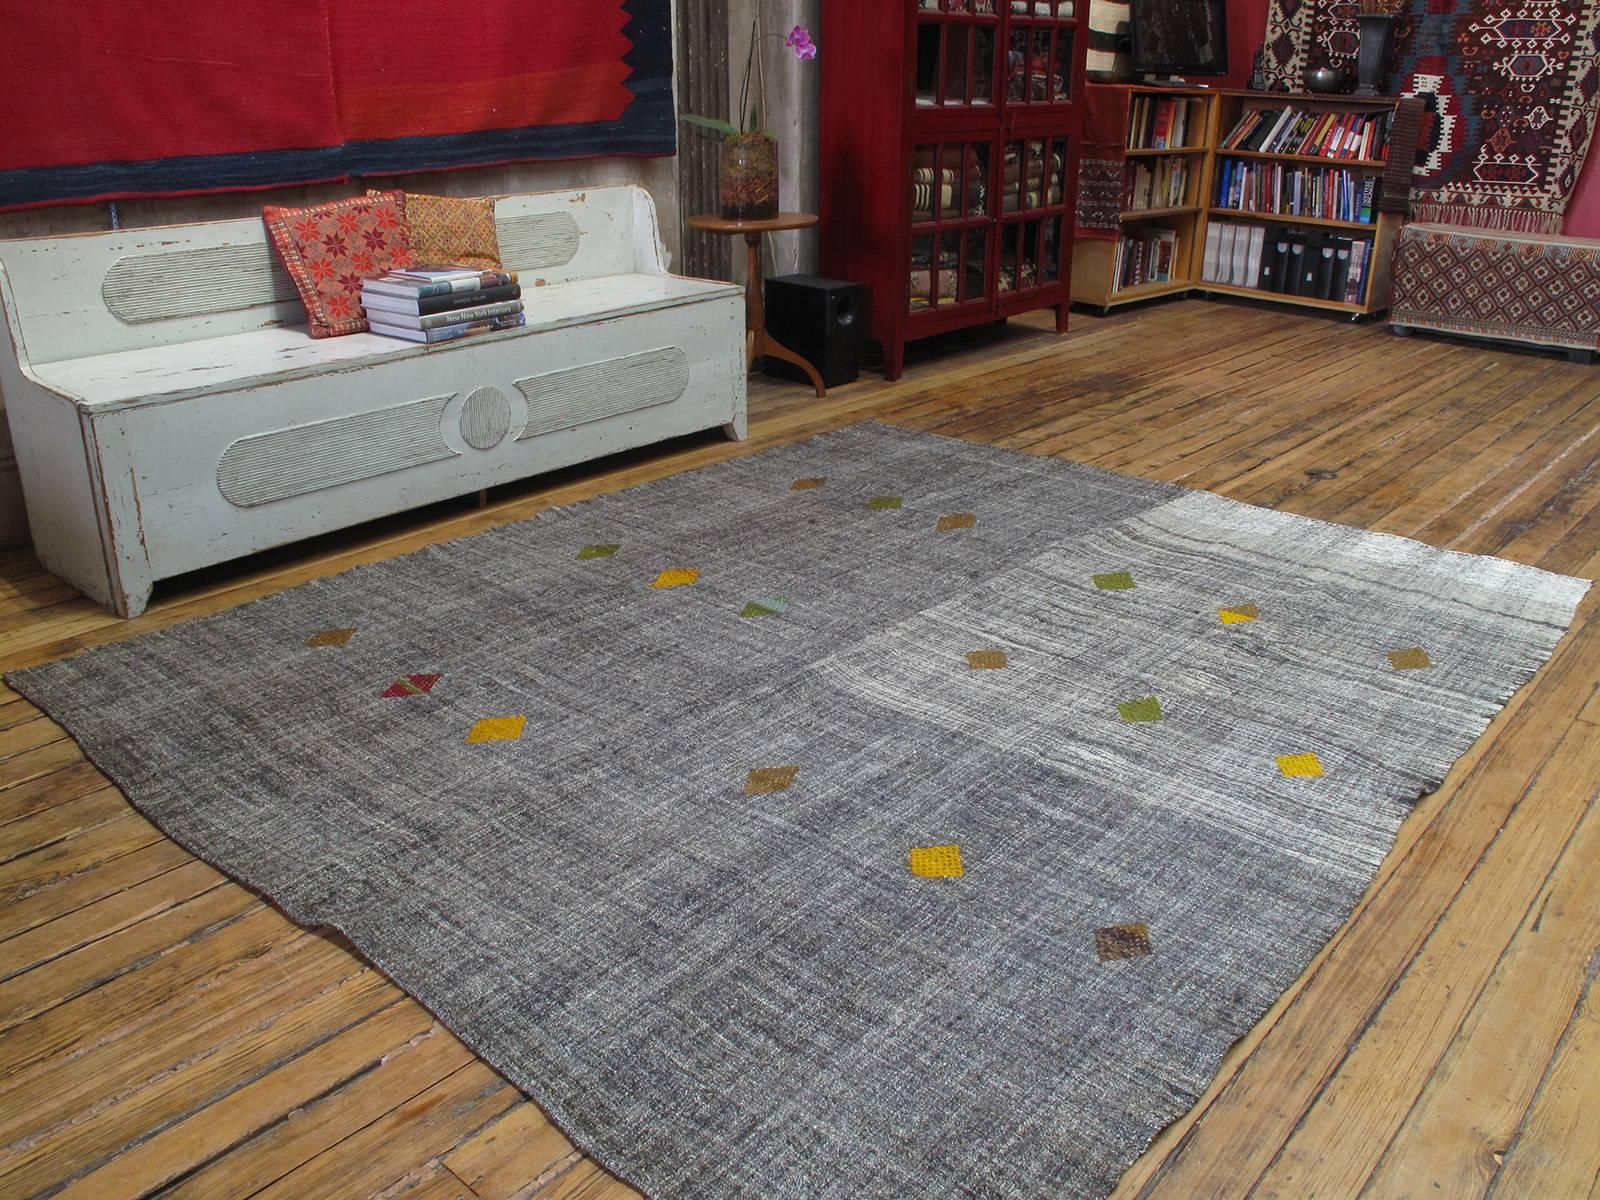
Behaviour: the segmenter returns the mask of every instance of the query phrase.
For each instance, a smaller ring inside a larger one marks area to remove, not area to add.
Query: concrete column
[[[737,104],[747,56],[752,20],[758,20],[761,34],[778,34],[778,40],[764,39],[760,48],[765,75],[765,95],[761,97],[763,126],[779,140],[780,206],[785,211],[816,211],[818,202],[818,104],[820,77],[819,61],[800,62],[782,41],[796,25],[803,25],[817,38],[821,55],[829,52],[819,30],[821,0],[729,0],[729,60],[731,104]],[[770,235],[766,240],[767,271],[769,275],[813,272],[816,260],[816,230]],[[735,270],[743,280],[743,256],[735,255]]]

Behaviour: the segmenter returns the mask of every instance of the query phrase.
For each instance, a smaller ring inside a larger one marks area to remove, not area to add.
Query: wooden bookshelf
[[[1115,285],[1119,243],[1085,238],[1076,241],[1072,266],[1072,299],[1108,310],[1115,306],[1191,290],[1200,265],[1193,255],[1194,246],[1203,241],[1204,210],[1209,194],[1217,93],[1206,89],[1129,88],[1129,109],[1160,99],[1182,100],[1191,104],[1182,144],[1168,147],[1137,145],[1126,149],[1128,171],[1137,163],[1151,167],[1163,159],[1183,157],[1188,171],[1182,205],[1125,210],[1120,214],[1124,230],[1153,226],[1173,230],[1179,238],[1168,280],[1141,283],[1118,289]],[[1136,138],[1143,130],[1135,130],[1129,137]]]
[[[1280,109],[1288,105],[1311,112],[1380,112],[1405,103],[1388,97],[1361,97],[1136,86],[1127,89],[1130,111],[1159,99],[1197,101],[1205,118],[1191,121],[1182,146],[1166,149],[1139,146],[1127,149],[1128,167],[1172,155],[1189,156],[1189,177],[1184,206],[1125,211],[1121,214],[1124,236],[1157,226],[1173,229],[1179,237],[1170,279],[1117,288],[1118,242],[1079,238],[1072,265],[1072,300],[1107,311],[1121,305],[1188,292],[1250,298],[1360,316],[1388,308],[1392,247],[1403,218],[1404,195],[1399,196],[1398,212],[1384,207],[1403,191],[1416,150],[1414,124],[1397,118],[1385,158],[1345,158],[1221,148],[1221,143],[1250,109]],[[1372,238],[1364,301],[1357,304],[1203,280],[1207,229],[1219,222],[1259,223]],[[1384,179],[1371,223],[1223,207],[1216,192],[1227,159],[1283,164],[1287,167],[1335,168]]]

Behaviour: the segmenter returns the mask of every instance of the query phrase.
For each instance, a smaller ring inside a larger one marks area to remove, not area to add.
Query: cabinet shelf
[[[1321,156],[1220,149],[1216,151],[1217,157],[1289,162],[1298,164],[1334,167],[1349,167],[1373,170],[1387,170],[1388,164],[1386,160],[1332,158]]]
[[[1157,209],[1144,209],[1124,210],[1121,214],[1121,220],[1125,222],[1148,219],[1190,215],[1201,212],[1199,206],[1179,206]]]
[[[1307,225],[1356,231],[1364,233],[1375,233],[1378,227],[1378,222],[1356,222],[1287,214],[1236,209],[1211,205],[1207,210],[1210,215],[1223,220],[1238,219],[1251,220],[1290,225]]]

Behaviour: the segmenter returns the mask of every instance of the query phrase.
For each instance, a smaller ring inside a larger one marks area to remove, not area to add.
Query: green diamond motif
[[[620,548],[620,544],[594,544],[583,547],[576,556],[578,560],[612,557]]]
[[[778,597],[761,597],[749,601],[739,614],[742,618],[754,618],[780,614],[786,610],[789,603],[786,598]]]
[[[1131,574],[1125,571],[1093,575],[1093,581],[1096,587],[1103,590],[1128,590],[1133,589],[1137,586]]]
[[[872,511],[895,510],[902,508],[902,498],[898,496],[878,496],[870,499],[866,507]]]
[[[1123,719],[1128,722],[1158,721],[1165,718],[1157,697],[1150,696],[1143,698],[1118,704],[1118,709]]]

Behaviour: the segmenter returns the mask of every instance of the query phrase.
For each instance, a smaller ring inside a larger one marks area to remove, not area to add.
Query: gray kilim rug
[[[1556,646],[1588,584],[1495,559],[1457,554],[1059,462],[867,423],[307,585],[214,617],[9,676],[12,685],[64,724],[142,810],[191,850],[274,899],[298,922],[336,926],[602,1161],[653,1196],[675,1200],[1103,1196],[1159,1129],[1192,1105],[1231,1043],[1254,1023],[1349,914],[1408,812]]]

